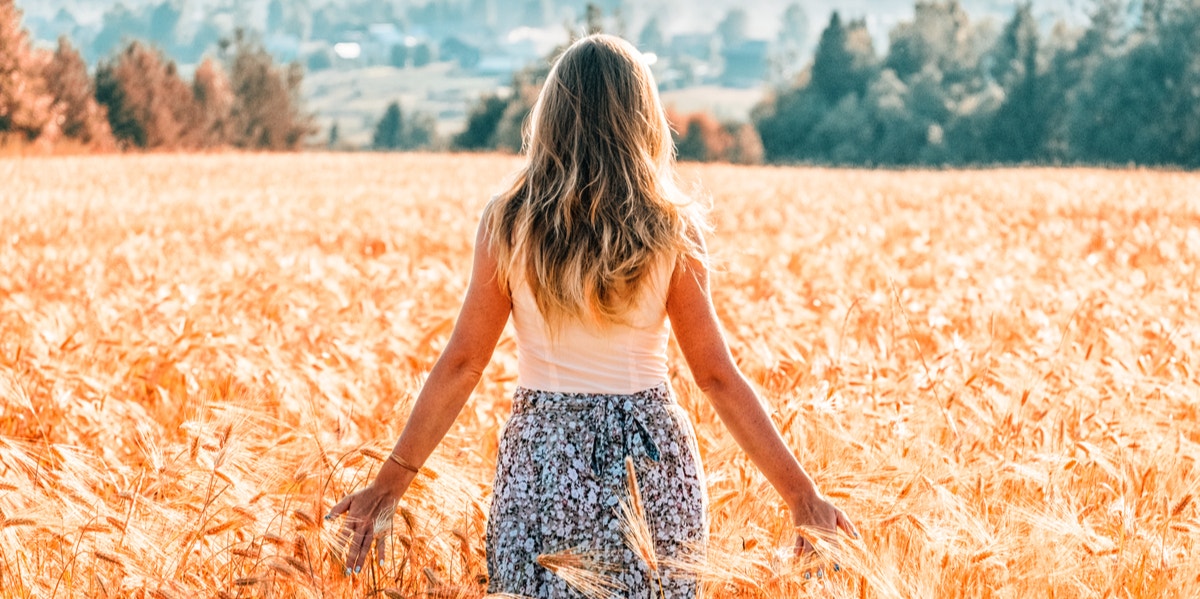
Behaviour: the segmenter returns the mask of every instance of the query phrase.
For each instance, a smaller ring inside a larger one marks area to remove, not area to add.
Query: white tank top
[[[525,388],[555,392],[578,393],[628,394],[654,387],[668,379],[667,350],[669,327],[666,315],[666,300],[674,261],[663,259],[656,264],[641,290],[639,300],[625,319],[628,324],[614,324],[603,328],[574,321],[565,323],[552,335],[528,285],[518,279],[513,286],[512,310],[518,353],[518,385]]]

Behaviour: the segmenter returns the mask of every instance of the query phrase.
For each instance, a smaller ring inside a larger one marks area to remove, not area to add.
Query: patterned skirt
[[[642,598],[692,599],[699,595],[698,583],[674,563],[695,561],[707,540],[706,491],[694,434],[686,413],[673,400],[667,384],[624,396],[516,389],[513,414],[502,433],[487,532],[489,592],[543,599],[561,599],[600,596]],[[626,457],[631,459],[652,543],[630,539],[626,531],[631,518],[622,516],[622,503],[633,504]]]

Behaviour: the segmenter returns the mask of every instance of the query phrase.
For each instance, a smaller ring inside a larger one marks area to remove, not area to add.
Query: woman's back
[[[653,387],[667,380],[666,351],[670,330],[666,318],[666,301],[674,260],[667,256],[657,261],[623,322],[601,325],[582,322],[577,319],[563,322],[552,328],[539,309],[529,285],[522,280],[512,287],[512,316],[517,338],[519,385],[524,388],[567,393],[631,393]]]

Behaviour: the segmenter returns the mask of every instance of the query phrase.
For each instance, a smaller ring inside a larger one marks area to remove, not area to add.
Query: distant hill
[[[668,34],[692,31],[711,31],[731,8],[743,8],[748,12],[747,33],[755,38],[773,38],[777,33],[780,15],[793,0],[765,0],[749,3],[739,0],[648,0],[642,2],[596,1],[611,14],[618,7],[631,38],[652,15],[659,15],[664,32]],[[25,13],[27,23],[38,39],[48,42],[63,34],[70,34],[69,22],[86,27],[99,27],[106,12],[121,4],[133,11],[158,4],[160,0],[18,0],[17,4]],[[912,16],[913,0],[804,0],[799,3],[809,16],[809,36],[813,41],[835,8],[848,18],[865,18],[877,43],[886,42],[888,30],[896,23]],[[234,3],[223,0],[190,0],[179,4],[187,15],[196,16],[211,12],[219,7],[232,7],[244,22],[239,24],[261,29],[267,24],[269,0],[240,0]],[[1015,0],[962,0],[961,4],[973,19],[991,18],[1006,19],[1014,10]],[[1085,1],[1034,3],[1040,19],[1048,23],[1061,18],[1074,22],[1083,18]],[[347,0],[281,0],[286,10],[313,11],[329,5],[347,5]],[[553,15],[572,13],[580,16],[587,2],[580,0],[544,0]],[[411,0],[397,3],[401,7],[435,4],[467,6],[486,4],[487,0]]]

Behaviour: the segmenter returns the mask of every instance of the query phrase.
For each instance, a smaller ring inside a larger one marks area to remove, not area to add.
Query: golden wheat
[[[20,158],[0,160],[0,595],[7,597],[360,597],[482,597],[487,583],[482,537],[498,433],[509,412],[516,370],[513,339],[506,333],[473,399],[398,509],[385,554],[354,578],[342,575],[337,529],[318,518],[340,497],[367,482],[398,433],[421,381],[446,341],[466,283],[477,215],[518,159],[486,156],[317,154]],[[673,386],[695,423],[709,487],[712,540],[701,558],[671,566],[697,574],[711,597],[1191,597],[1200,592],[1197,458],[1200,454],[1200,176],[1184,173],[1087,170],[1019,170],[905,173],[707,166],[684,170],[714,196],[714,299],[739,364],[760,389],[796,454],[863,532],[861,541],[814,540],[826,561],[808,564],[789,557],[794,531],[779,498],[732,442],[673,352]]]

